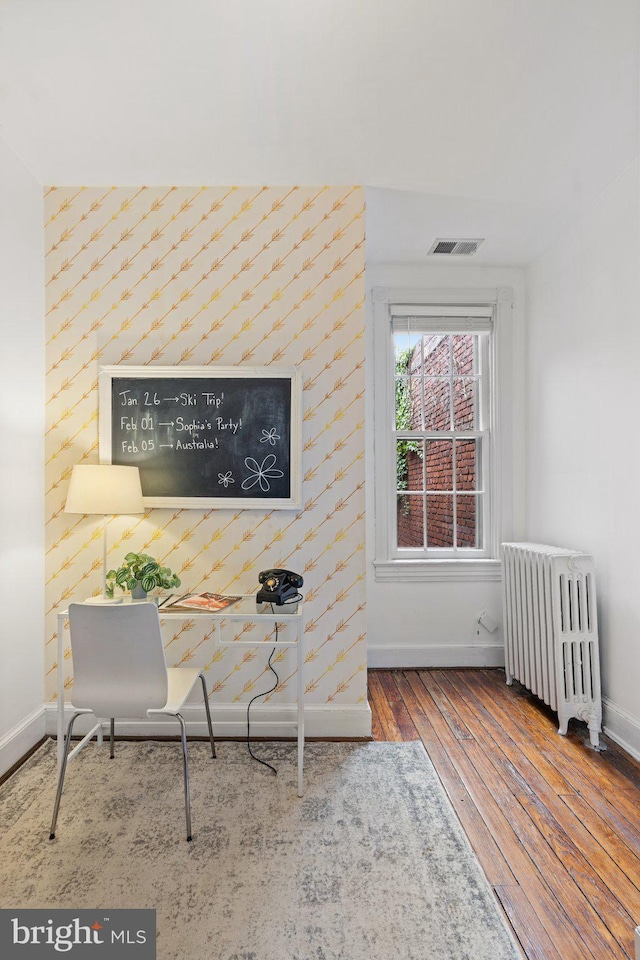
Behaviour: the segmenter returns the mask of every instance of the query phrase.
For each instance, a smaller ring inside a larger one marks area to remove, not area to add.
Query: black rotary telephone
[[[257,594],[256,602],[270,603],[281,606],[298,598],[298,591],[303,585],[303,577],[291,571],[282,569],[269,569],[259,573],[259,581],[262,585]]]

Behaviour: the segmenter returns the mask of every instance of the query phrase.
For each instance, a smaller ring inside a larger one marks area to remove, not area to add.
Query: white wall
[[[490,634],[476,622],[485,610],[498,622],[502,622],[500,581],[432,582],[376,582],[374,570],[374,497],[373,336],[372,287],[411,287],[468,288],[510,286],[514,292],[513,329],[513,407],[516,474],[514,481],[514,525],[512,530],[503,532],[506,537],[523,536],[525,520],[524,491],[524,408],[525,404],[523,347],[524,341],[524,271],[513,268],[466,267],[420,264],[368,264],[367,269],[367,537],[368,551],[367,574],[367,624],[370,666],[446,666],[499,665],[504,663],[502,629]]]
[[[43,446],[44,416],[44,314],[42,188],[4,142],[0,141],[0,447],[0,600],[2,607],[2,625],[0,633],[0,773],[13,764],[44,732],[43,693],[44,535],[44,465]]]
[[[584,550],[594,554],[597,572],[606,730],[640,755],[640,569],[636,555],[640,541],[640,445],[637,440],[640,405],[640,221],[639,169],[636,161],[580,220],[574,223],[528,271],[528,537],[533,540]]]

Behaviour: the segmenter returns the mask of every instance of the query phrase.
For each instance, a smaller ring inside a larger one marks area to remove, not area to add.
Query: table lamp
[[[139,471],[138,467],[106,464],[98,465],[77,465],[73,468],[65,505],[65,513],[96,514],[103,514],[103,596],[91,598],[88,602],[109,603],[121,602],[119,598],[109,599],[106,594],[107,554],[107,517],[117,514],[137,514],[144,513],[144,508]]]

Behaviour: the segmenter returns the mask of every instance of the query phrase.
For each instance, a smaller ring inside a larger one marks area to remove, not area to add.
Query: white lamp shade
[[[137,514],[145,512],[138,467],[104,464],[98,465],[77,465],[73,467],[65,508],[65,513],[98,514],[108,515],[119,514]]]

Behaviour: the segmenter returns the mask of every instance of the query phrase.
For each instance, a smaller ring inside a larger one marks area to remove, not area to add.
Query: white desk
[[[215,643],[221,646],[221,625],[223,621],[270,623],[284,626],[289,625],[296,638],[287,640],[278,640],[277,647],[297,647],[297,721],[298,771],[298,797],[303,795],[304,708],[304,694],[303,671],[304,662],[303,639],[303,601],[298,602],[296,612],[283,614],[275,606],[275,613],[257,612],[255,595],[244,596],[236,603],[216,612],[202,611],[194,609],[172,610],[159,609],[161,624],[163,620],[200,618],[213,620],[215,624]],[[64,640],[65,624],[68,617],[68,608],[57,611],[57,748],[58,770],[62,762],[65,732],[64,715],[65,710],[64,661]],[[99,743],[103,738],[102,721],[99,721],[68,754],[69,761],[96,735]],[[254,640],[234,640],[225,645],[252,647],[275,645],[273,640],[258,641]]]

